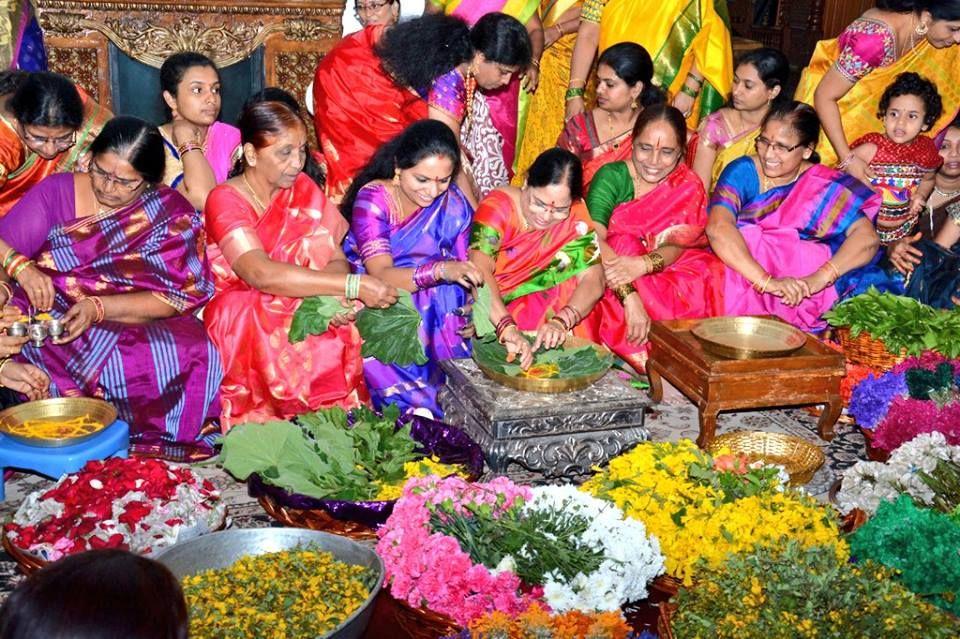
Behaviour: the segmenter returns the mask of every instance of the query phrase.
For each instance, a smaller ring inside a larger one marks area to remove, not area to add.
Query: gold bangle
[[[633,294],[637,292],[633,284],[629,283],[617,287],[612,290],[617,299],[623,304],[629,295]]]
[[[571,79],[568,83],[568,88],[584,88],[586,85],[586,81],[582,79]]]
[[[11,357],[7,357],[0,360],[0,377],[2,377],[2,374],[3,370],[7,364],[11,361]]]
[[[650,273],[658,273],[663,271],[665,267],[665,261],[663,256],[657,252],[652,252],[645,255],[646,258],[648,258],[650,266]]]
[[[828,259],[820,268],[822,269],[827,267],[833,271],[834,276],[830,282],[831,284],[837,281],[841,276],[839,270],[836,266],[832,261]]]
[[[760,294],[763,294],[772,279],[772,274],[767,273],[766,277],[753,284],[753,288]]]

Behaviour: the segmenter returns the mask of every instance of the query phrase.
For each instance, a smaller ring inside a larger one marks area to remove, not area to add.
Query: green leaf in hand
[[[472,309],[473,324],[477,337],[483,337],[495,333],[495,327],[490,320],[491,302],[491,290],[489,286],[483,286],[477,290],[477,294]]]
[[[333,317],[338,314],[353,310],[344,306],[337,298],[330,296],[315,296],[303,299],[293,317],[288,337],[290,343],[297,343],[302,341],[309,335],[319,335],[326,332]]]
[[[413,364],[424,365],[428,360],[418,332],[422,319],[413,304],[412,297],[408,291],[400,289],[397,303],[385,309],[365,308],[358,313],[356,323],[358,329],[363,339],[362,353],[363,357],[372,357],[385,364],[397,364],[403,366]]]

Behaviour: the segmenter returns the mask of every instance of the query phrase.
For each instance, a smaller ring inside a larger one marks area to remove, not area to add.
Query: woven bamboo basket
[[[377,540],[377,535],[375,530],[356,522],[336,519],[322,509],[301,509],[291,508],[278,504],[270,495],[261,495],[258,499],[259,504],[269,516],[286,526],[327,532],[360,541]]]
[[[28,576],[40,569],[48,565],[48,562],[28,552],[22,550],[12,543],[8,538],[6,534],[0,533],[3,548],[11,558],[15,561],[22,572]]]
[[[881,372],[886,372],[907,358],[906,350],[902,348],[899,354],[890,353],[887,349],[885,343],[872,337],[868,332],[862,331],[854,338],[848,326],[835,329],[835,335],[843,350],[845,358],[851,363],[866,366]]]
[[[445,615],[439,614],[422,607],[418,608],[413,608],[403,601],[390,597],[395,609],[395,621],[403,633],[399,636],[407,636],[411,639],[433,639],[457,634],[463,630],[453,619]]]
[[[754,431],[735,431],[716,438],[709,448],[712,453],[724,447],[736,453],[743,453],[752,461],[760,460],[764,462],[783,466],[788,474],[792,485],[803,485],[809,482],[825,461],[825,455],[819,447],[800,438],[780,433],[773,433]]]

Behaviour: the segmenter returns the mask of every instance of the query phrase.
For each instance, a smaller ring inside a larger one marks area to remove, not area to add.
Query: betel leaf
[[[473,323],[476,335],[481,338],[495,333],[496,329],[490,320],[491,302],[491,290],[489,286],[483,286],[477,290],[476,298],[473,304],[472,313]]]
[[[337,298],[330,296],[315,296],[303,299],[294,314],[288,336],[290,343],[297,343],[303,341],[309,335],[319,335],[326,332],[333,317],[338,314],[353,310],[344,306]]]
[[[607,370],[612,365],[612,356],[608,354],[600,355],[592,344],[577,347],[565,346],[548,350],[541,347],[535,354],[532,366],[555,364],[558,370],[556,378],[567,378],[587,376]],[[473,340],[473,350],[475,360],[490,370],[512,376],[519,376],[523,373],[518,365],[506,362],[507,349],[492,336]],[[531,341],[530,335],[523,336]]]
[[[356,325],[363,339],[362,353],[363,357],[372,357],[385,364],[397,364],[403,366],[413,364],[424,365],[428,360],[419,333],[419,328],[422,320],[413,303],[411,293],[400,288],[397,303],[385,309],[365,308],[357,314]]]
[[[263,424],[245,423],[234,426],[224,437],[219,462],[226,471],[239,480],[246,480],[252,473],[260,474],[276,485],[292,492],[320,498],[327,496],[328,492],[318,491],[317,487],[323,476],[331,472],[332,468],[319,457],[298,426],[287,421],[271,421]]]

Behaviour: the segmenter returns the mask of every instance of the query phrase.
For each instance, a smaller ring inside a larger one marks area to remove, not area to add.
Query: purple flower
[[[853,391],[848,411],[862,428],[873,429],[884,418],[894,398],[907,394],[907,388],[904,372],[888,372],[878,378],[871,374],[858,385]]]

